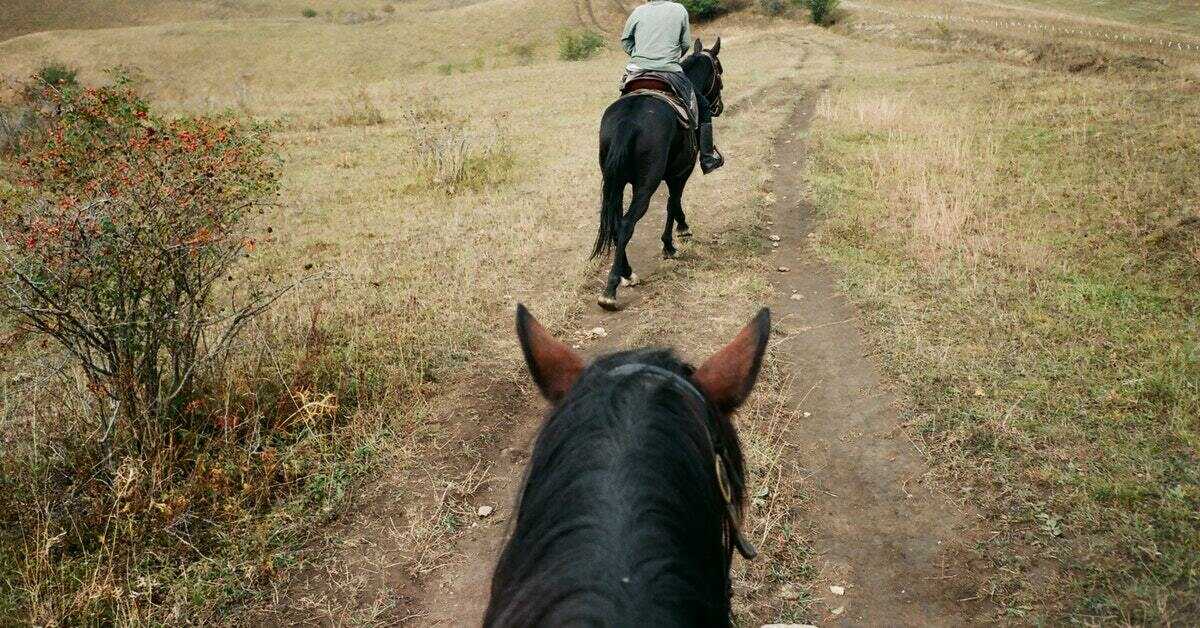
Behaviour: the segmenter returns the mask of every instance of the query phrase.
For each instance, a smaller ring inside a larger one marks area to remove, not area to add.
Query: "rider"
[[[692,37],[687,9],[680,4],[667,0],[650,0],[634,10],[624,28],[621,39],[625,50],[632,58],[626,69],[625,83],[647,73],[662,75],[675,89],[686,103],[697,103],[699,112],[699,131],[700,165],[705,175],[725,164],[722,154],[715,148],[710,104],[704,94],[699,92],[683,71],[680,61],[690,46]]]

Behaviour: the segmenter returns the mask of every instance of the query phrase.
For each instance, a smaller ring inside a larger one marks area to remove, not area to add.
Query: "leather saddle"
[[[662,92],[671,96],[678,96],[667,82],[657,78],[647,77],[633,79],[627,82],[622,88],[622,94],[627,94],[634,91],[641,90],[648,90]]]

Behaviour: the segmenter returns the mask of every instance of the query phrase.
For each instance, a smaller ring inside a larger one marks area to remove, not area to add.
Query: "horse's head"
[[[722,93],[723,89],[723,67],[719,57],[722,43],[719,36],[711,49],[705,49],[700,39],[696,39],[692,53],[684,62],[684,69],[698,91],[706,97],[710,104],[711,114],[715,117],[720,116],[724,109]]]
[[[770,331],[770,312],[765,308],[727,345],[697,369],[681,361],[670,350],[652,349],[621,352],[603,356],[586,367],[582,358],[566,344],[554,338],[522,305],[517,310],[517,331],[528,368],[544,397],[556,406],[555,413],[597,402],[606,407],[627,402],[618,400],[633,398],[657,400],[645,411],[647,416],[653,413],[649,408],[673,408],[683,416],[691,416],[703,423],[716,456],[718,480],[728,514],[728,552],[736,547],[747,559],[753,558],[757,552],[741,533],[740,522],[745,497],[744,462],[736,429],[730,416],[747,398],[757,379]],[[641,390],[653,392],[650,397],[639,394]]]

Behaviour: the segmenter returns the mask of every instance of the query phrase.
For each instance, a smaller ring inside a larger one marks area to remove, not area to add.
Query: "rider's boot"
[[[701,124],[698,131],[700,155],[699,159],[701,168],[704,174],[708,174],[724,165],[724,159],[722,155],[715,147],[714,142],[713,126],[710,122],[709,124]]]

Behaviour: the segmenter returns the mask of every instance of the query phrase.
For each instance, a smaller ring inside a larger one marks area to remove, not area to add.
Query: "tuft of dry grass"
[[[483,129],[471,130],[465,120],[449,115],[441,108],[435,105],[408,111],[405,116],[411,138],[411,153],[416,185],[453,195],[465,190],[478,190],[504,182],[516,166],[516,157],[504,132],[496,125]]]
[[[374,126],[384,124],[386,121],[381,111],[374,103],[366,89],[360,88],[359,90],[343,99],[339,104],[339,108],[331,119],[331,125],[344,127],[365,126]]]

